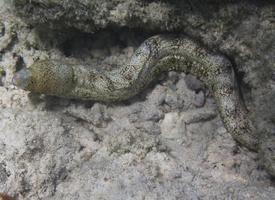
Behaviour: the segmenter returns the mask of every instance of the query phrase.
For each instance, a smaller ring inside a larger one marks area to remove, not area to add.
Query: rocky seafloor
[[[11,84],[13,73],[23,67],[28,66],[38,59],[64,59],[88,63],[93,67],[108,69],[118,67],[128,62],[136,48],[149,36],[159,33],[184,33],[205,44],[209,49],[226,54],[235,64],[242,79],[242,87],[245,101],[255,122],[264,130],[274,130],[275,109],[272,103],[275,96],[275,64],[275,3],[264,1],[197,1],[119,0],[77,0],[73,1],[63,0],[0,0],[0,158],[0,191],[20,199],[35,200],[41,199],[66,200],[110,199],[115,200],[194,199],[275,199],[275,181],[264,171],[261,156],[240,147],[225,129],[217,111],[216,104],[208,90],[196,77],[182,73],[170,72],[161,76],[144,92],[129,100],[117,103],[105,104],[98,102],[73,100],[44,96],[37,96],[17,88]],[[275,141],[270,135],[264,135],[271,142]]]

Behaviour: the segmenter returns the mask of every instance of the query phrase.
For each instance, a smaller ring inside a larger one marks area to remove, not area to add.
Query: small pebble
[[[163,120],[160,125],[161,135],[163,138],[168,139],[178,139],[182,138],[186,130],[185,129],[185,124],[180,120],[180,114],[176,112],[169,112],[171,113],[166,113]]]
[[[199,108],[204,106],[206,98],[205,99],[205,95],[203,91],[198,92],[195,96],[195,98],[193,104],[197,107]]]
[[[275,71],[273,72],[272,73],[271,79],[274,81],[275,81]]]
[[[0,37],[3,37],[5,32],[5,26],[1,21],[0,23]]]
[[[1,65],[0,68],[0,77],[7,75],[6,74],[6,73],[3,67]]]
[[[2,81],[3,77],[7,74],[6,73],[3,67],[1,65],[0,67],[0,86],[1,86],[5,85],[3,83],[3,79]]]
[[[189,89],[197,92],[204,89],[204,84],[194,76],[190,74],[186,75],[184,79],[187,87]]]

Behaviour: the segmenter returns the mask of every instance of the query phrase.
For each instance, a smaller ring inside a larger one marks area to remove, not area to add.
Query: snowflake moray
[[[80,64],[74,64],[56,60],[49,60],[37,61],[28,68],[24,68],[15,74],[13,80],[14,84],[25,90],[36,93],[76,99],[102,101],[103,102],[119,101],[127,99],[135,95],[140,92],[162,72],[173,70],[192,74],[196,76],[205,83],[212,93],[217,103],[218,109],[221,117],[227,130],[237,142],[251,150],[255,151],[259,151],[259,140],[256,129],[249,118],[248,113],[244,106],[240,97],[239,91],[235,86],[233,66],[226,56],[209,51],[186,36],[161,35],[157,35],[148,39],[136,50],[129,63],[117,69],[110,71],[98,71],[91,67]],[[275,175],[274,170],[271,166],[268,170]]]

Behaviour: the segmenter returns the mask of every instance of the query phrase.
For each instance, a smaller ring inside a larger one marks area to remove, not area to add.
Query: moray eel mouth
[[[14,85],[22,89],[26,89],[29,83],[29,82],[31,75],[31,71],[26,68],[24,68],[19,71],[15,73],[12,79],[12,81],[13,85]]]

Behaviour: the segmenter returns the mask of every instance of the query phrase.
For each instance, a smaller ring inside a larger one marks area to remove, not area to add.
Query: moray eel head
[[[43,61],[38,61],[33,64],[28,68],[24,68],[14,74],[13,79],[13,84],[18,87],[22,89],[36,93],[58,96],[66,95],[73,87],[73,74],[72,69],[68,66],[59,62],[50,60],[45,60]]]

